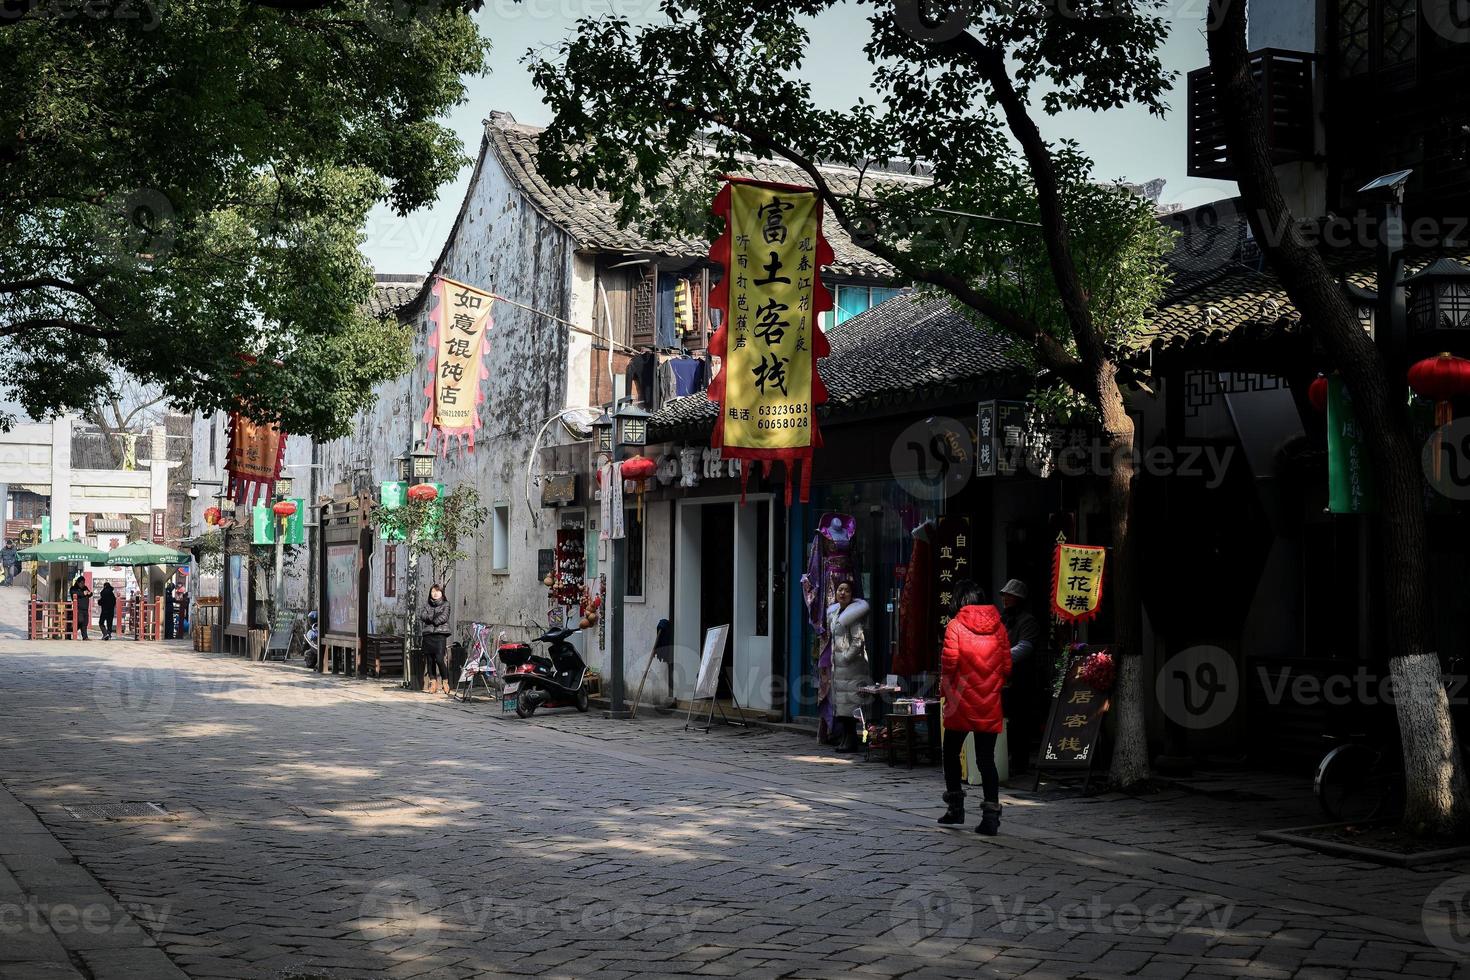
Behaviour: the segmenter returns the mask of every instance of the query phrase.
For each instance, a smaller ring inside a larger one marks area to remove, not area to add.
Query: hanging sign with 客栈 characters
[[[822,203],[814,189],[729,178],[716,199],[714,212],[725,219],[725,231],[712,247],[709,257],[723,267],[723,277],[711,296],[710,306],[723,314],[709,351],[722,360],[722,368],[711,382],[708,397],[720,406],[711,444],[726,459],[786,463],[786,503],[792,503],[792,469],[801,466],[800,500],[808,501],[813,451],[822,444],[814,409],[828,400],[816,363],[828,354],[828,343],[819,325],[819,315],[832,307],[831,295],[821,281],[821,268],[834,260],[833,251],[822,235]],[[742,494],[751,472],[748,467],[741,469]]]
[[[258,499],[268,499],[272,494],[275,482],[279,478],[286,445],[287,436],[274,424],[258,424],[238,412],[233,412],[229,418],[230,427],[226,469],[229,477],[228,494],[237,504],[252,504]]]
[[[488,353],[494,297],[489,293],[443,277],[437,277],[433,288],[432,325],[428,371],[430,381],[424,392],[431,399],[423,420],[429,429],[431,449],[435,432],[442,438],[441,452],[446,451],[450,440],[456,440],[471,452],[474,448],[475,434],[482,424],[478,410],[485,397],[481,382],[489,378],[485,358]]]

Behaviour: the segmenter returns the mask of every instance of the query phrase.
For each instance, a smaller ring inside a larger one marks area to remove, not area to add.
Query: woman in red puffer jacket
[[[946,628],[941,659],[941,690],[944,730],[943,755],[946,790],[943,798],[948,808],[938,823],[949,825],[964,823],[964,791],[961,784],[961,757],[965,740],[973,734],[984,795],[981,823],[975,828],[978,833],[991,836],[997,834],[1000,820],[999,781],[994,755],[997,738],[1004,726],[1002,692],[1012,670],[1010,643],[998,609],[987,602],[984,590],[974,582],[966,581],[955,584],[955,614]]]

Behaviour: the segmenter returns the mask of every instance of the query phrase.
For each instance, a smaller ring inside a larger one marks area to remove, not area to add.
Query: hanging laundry
[[[708,366],[703,360],[685,356],[673,360],[668,365],[675,378],[675,394],[682,397],[698,393],[708,388]]]

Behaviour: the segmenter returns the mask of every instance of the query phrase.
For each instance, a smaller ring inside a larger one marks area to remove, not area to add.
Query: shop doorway
[[[736,498],[680,501],[677,510],[675,573],[673,592],[676,693],[686,699],[693,691],[705,631],[729,623],[731,630],[725,663],[728,682],[723,679],[718,693],[722,699],[734,694],[743,706],[766,712],[772,708],[772,644],[770,614],[772,595],[771,555],[775,554],[770,496],[750,496],[742,507]]]

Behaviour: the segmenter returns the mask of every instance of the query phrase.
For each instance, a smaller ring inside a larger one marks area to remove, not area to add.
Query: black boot
[[[948,792],[943,793],[943,799],[947,807],[946,813],[937,820],[940,825],[950,825],[963,824],[965,820],[964,802],[966,794],[962,791]]]
[[[998,802],[984,801],[982,805],[982,819],[975,829],[978,834],[989,836],[997,836],[1001,818],[1001,806]]]
[[[849,718],[840,720],[841,732],[841,740],[835,751],[840,753],[855,753],[859,751],[856,728],[856,719]]]

